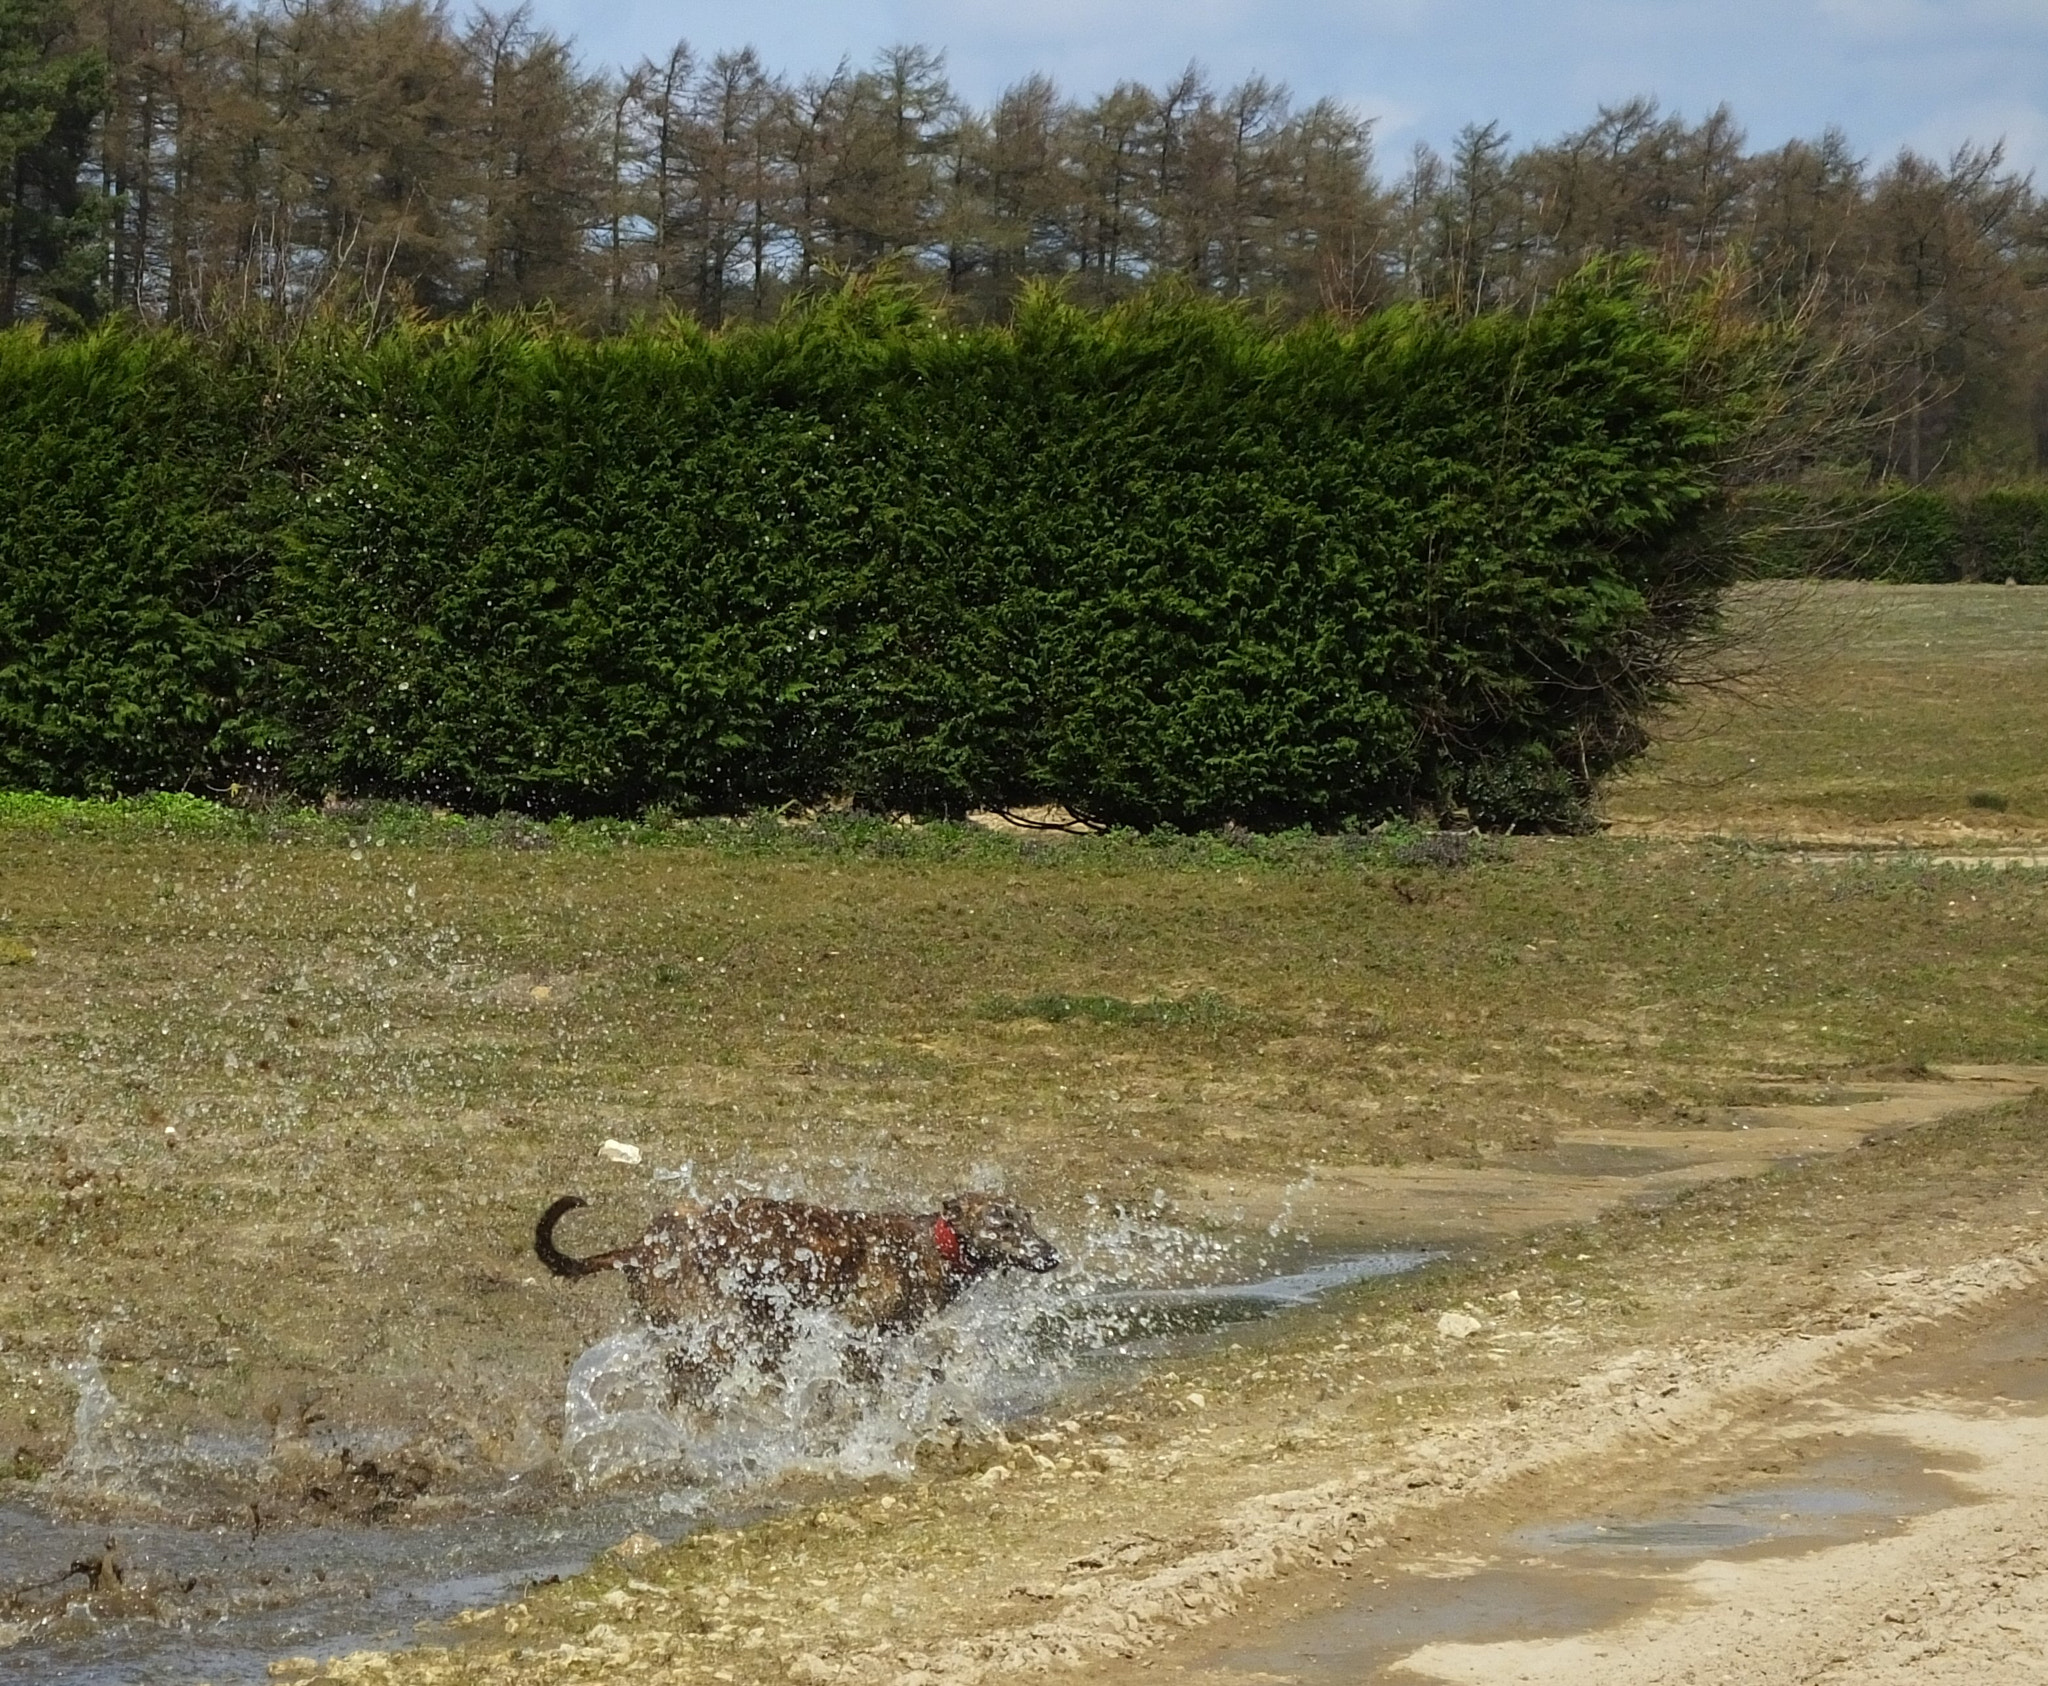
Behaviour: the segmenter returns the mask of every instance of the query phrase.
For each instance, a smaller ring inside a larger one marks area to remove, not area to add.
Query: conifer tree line
[[[1106,303],[1164,279],[1297,315],[1362,316],[1398,299],[1433,299],[1460,313],[1527,306],[1598,252],[1638,250],[1681,272],[1737,258],[1762,308],[1799,313],[1881,361],[1891,396],[1875,467],[1906,479],[2048,469],[2048,204],[1992,143],[1943,158],[1864,159],[1841,132],[1755,149],[1725,108],[1692,123],[1643,99],[1604,109],[1572,134],[1520,147],[1495,124],[1468,126],[1447,151],[1376,160],[1370,118],[1332,99],[1303,103],[1258,76],[1230,85],[1198,72],[1082,97],[1028,75],[983,109],[956,94],[938,53],[901,46],[827,74],[785,77],[747,50],[701,54],[682,42],[629,68],[594,70],[524,10],[455,12],[431,0],[0,0],[0,325],[40,319],[66,327],[116,314],[206,330],[254,304],[282,309],[336,292],[433,316],[544,306],[597,332],[673,310],[712,326],[768,317],[826,274],[890,263],[975,321],[1005,316],[1024,282],[1057,278],[1078,303]]]

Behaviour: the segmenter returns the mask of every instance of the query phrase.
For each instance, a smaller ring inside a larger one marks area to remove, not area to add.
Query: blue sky
[[[1050,73],[1067,93],[1095,94],[1128,77],[1156,83],[1194,59],[1222,84],[1256,71],[1287,83],[1300,100],[1333,94],[1376,118],[1383,174],[1420,138],[1440,146],[1466,121],[1500,119],[1520,142],[1547,139],[1590,118],[1598,104],[1647,93],[1695,118],[1725,100],[1759,146],[1841,124],[1861,153],[1879,163],[1907,144],[1943,156],[1962,142],[2006,139],[2009,156],[2048,190],[2048,0],[1559,0],[1092,0],[754,0],[743,6],[691,0],[533,0],[536,19],[576,38],[587,61],[630,62],[683,38],[704,53],[752,43],[771,67],[795,73],[829,70],[843,55],[862,63],[888,43],[915,42],[944,50],[955,86],[979,104],[1033,69]]]

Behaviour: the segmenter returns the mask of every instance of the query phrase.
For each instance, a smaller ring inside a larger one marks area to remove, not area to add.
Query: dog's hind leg
[[[708,1415],[713,1412],[719,1385],[733,1375],[741,1353],[740,1333],[716,1320],[695,1321],[665,1330],[664,1364],[669,1378],[669,1402],[672,1408],[691,1410]]]
[[[673,1410],[686,1410],[702,1413],[709,1413],[719,1372],[705,1355],[685,1349],[671,1348],[663,1357],[668,1379],[668,1405]]]

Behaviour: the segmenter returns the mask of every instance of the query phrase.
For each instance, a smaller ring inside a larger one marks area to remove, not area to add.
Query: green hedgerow
[[[1054,802],[1103,825],[1333,829],[1432,810],[1495,825],[1576,825],[1594,780],[1641,745],[1641,719],[1733,566],[1716,533],[1725,461],[1750,426],[1742,339],[1624,270],[1590,270],[1532,313],[1461,321],[1421,308],[1282,331],[1236,308],[1170,292],[1100,315],[1035,292],[1008,328],[958,331],[883,284],[854,284],[768,327],[717,335],[671,324],[595,341],[526,319],[401,327],[370,341],[317,331],[282,349],[117,329],[63,343],[0,337],[0,785],[82,794],[231,784],[580,815],[731,812],[826,801],[933,816]]]

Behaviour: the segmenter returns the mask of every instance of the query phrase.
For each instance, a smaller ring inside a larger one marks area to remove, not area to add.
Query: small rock
[[[613,1162],[628,1165],[638,1165],[642,1163],[643,1157],[641,1149],[636,1145],[614,1139],[605,1139],[599,1150],[601,1156]]]
[[[1482,1325],[1479,1319],[1464,1312],[1448,1311],[1440,1315],[1436,1324],[1439,1335],[1448,1339],[1461,1341],[1480,1331]]]
[[[643,1531],[636,1531],[622,1539],[610,1548],[610,1555],[628,1561],[634,1561],[665,1549],[659,1539]]]
[[[274,1660],[268,1665],[267,1672],[272,1679],[283,1679],[316,1674],[321,1666],[314,1657],[299,1655]]]

